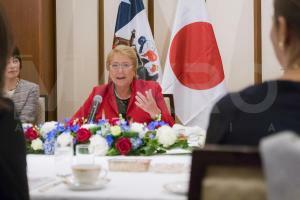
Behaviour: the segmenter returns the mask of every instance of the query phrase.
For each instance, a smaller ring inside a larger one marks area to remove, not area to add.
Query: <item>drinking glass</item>
[[[88,144],[80,144],[76,145],[76,161],[75,159],[76,165],[93,165],[95,161],[94,154]]]
[[[70,142],[67,144],[63,144],[63,145],[57,142],[55,144],[55,149],[54,153],[55,157],[55,167],[56,175],[60,177],[65,177],[71,175],[71,168],[73,157],[73,144],[74,143]]]

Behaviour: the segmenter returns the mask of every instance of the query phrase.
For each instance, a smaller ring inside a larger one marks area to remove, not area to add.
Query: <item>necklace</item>
[[[12,89],[8,89],[8,91],[12,91],[16,89],[19,84],[20,80],[18,77],[17,82],[14,88]]]
[[[130,99],[131,95],[131,94],[126,98],[121,98],[117,93],[115,88],[114,91],[114,92],[117,98],[121,100],[126,100]]]

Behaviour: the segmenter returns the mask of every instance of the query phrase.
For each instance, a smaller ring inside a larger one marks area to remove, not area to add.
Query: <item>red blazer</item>
[[[144,123],[144,122],[148,123],[153,121],[148,113],[144,111],[135,104],[135,96],[138,91],[145,95],[146,90],[152,89],[152,95],[156,101],[157,105],[161,111],[162,116],[162,120],[166,122],[172,126],[174,124],[174,120],[170,114],[165,103],[160,85],[156,82],[152,81],[137,80],[133,80],[131,87],[131,97],[128,106],[126,116],[130,118],[135,122]],[[87,118],[89,114],[91,106],[92,105],[94,96],[98,95],[102,96],[102,102],[96,113],[95,119],[97,120],[102,118],[102,114],[104,111],[106,119],[110,119],[119,117],[118,107],[117,105],[116,98],[114,92],[114,86],[112,82],[108,82],[110,83],[94,87],[88,98],[75,114],[72,118],[71,121],[77,118],[83,118],[81,117]]]

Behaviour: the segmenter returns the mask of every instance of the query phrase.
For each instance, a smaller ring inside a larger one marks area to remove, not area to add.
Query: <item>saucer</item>
[[[177,182],[169,183],[164,185],[165,190],[167,190],[169,192],[181,195],[186,195],[188,192],[188,182],[186,181],[179,181],[181,182]]]
[[[87,184],[82,184],[78,182],[73,178],[75,177],[71,177],[69,178],[68,178],[63,181],[66,186],[71,190],[77,191],[92,190],[96,190],[104,188],[110,181],[110,179],[106,178],[99,178],[95,183]]]

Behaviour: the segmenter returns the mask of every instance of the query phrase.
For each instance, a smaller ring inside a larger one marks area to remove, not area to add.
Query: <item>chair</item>
[[[300,200],[300,179],[299,175],[300,163],[300,139],[299,135],[291,131],[284,131],[267,137],[260,141],[260,150],[262,157],[267,185],[268,197],[271,200]]]
[[[173,94],[163,94],[164,100],[167,106],[168,110],[171,114],[171,115],[175,121],[175,110],[174,103]]]
[[[188,198],[190,200],[217,200],[221,199],[228,200],[266,200],[266,189],[261,162],[260,156],[256,148],[244,147],[230,147],[208,146],[201,150],[195,150],[192,154],[192,164]]]
[[[38,108],[37,121],[36,119],[37,124],[40,124],[45,122],[48,121],[48,99],[47,95],[40,95],[38,103]]]

